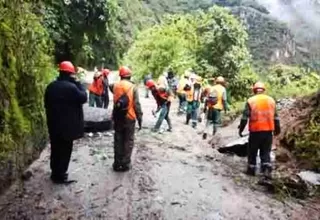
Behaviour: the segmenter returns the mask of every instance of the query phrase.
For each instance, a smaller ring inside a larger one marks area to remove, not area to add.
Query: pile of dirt
[[[298,174],[301,170],[312,170],[318,172],[320,167],[318,167],[320,158],[317,158],[320,153],[320,90],[319,92],[311,96],[298,99],[289,105],[283,104],[279,112],[282,128],[281,134],[275,138],[275,145],[277,146],[276,161],[277,161],[276,174],[277,178],[275,179],[274,184],[279,190],[282,190],[296,197],[304,197],[312,195],[319,191],[319,188],[310,187]]]
[[[290,104],[288,108],[282,108],[279,113],[280,119],[281,119],[282,131],[280,135],[275,139],[276,145],[285,148],[280,152],[288,154],[288,150],[294,154],[297,146],[297,138],[305,138],[305,133],[311,123],[320,123],[320,118],[314,118],[317,113],[320,109],[320,90],[319,92],[309,97],[297,99],[291,106]],[[300,158],[296,161],[298,167],[308,169],[312,168],[312,166],[308,164],[308,158],[306,161]],[[320,142],[316,142],[312,144],[319,145],[314,147],[320,147]],[[289,157],[290,159],[294,159],[290,156]],[[298,155],[294,155],[297,157]]]

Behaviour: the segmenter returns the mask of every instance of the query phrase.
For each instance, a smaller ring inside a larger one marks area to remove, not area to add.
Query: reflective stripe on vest
[[[193,88],[188,91],[186,91],[186,100],[189,102],[196,101],[200,101],[201,95],[201,89],[197,90],[194,90]]]
[[[251,97],[248,101],[248,102],[250,109],[249,127],[249,131],[253,132],[262,131],[273,131],[275,127],[274,123],[276,107],[276,104],[273,98],[264,94],[258,94],[258,95]]]
[[[136,115],[134,107],[134,97],[133,92],[134,84],[129,81],[125,80],[121,80],[121,81],[114,84],[113,89],[114,98],[113,99],[115,104],[119,98],[124,94],[128,94],[127,95],[129,99],[128,109],[127,118],[133,120],[137,119],[136,118]]]
[[[213,86],[211,91],[212,93],[214,89],[215,90],[217,91],[217,104],[215,105],[214,106],[215,109],[223,110],[224,106],[223,108],[223,93],[225,92],[225,88],[222,85],[218,84],[214,86]]]
[[[103,89],[103,81],[101,77],[98,79],[93,81],[90,85],[88,89],[91,92],[95,94],[100,96],[101,95],[102,95],[104,87]]]

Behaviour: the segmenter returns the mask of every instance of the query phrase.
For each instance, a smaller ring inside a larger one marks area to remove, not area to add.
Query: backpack
[[[132,85],[125,93],[120,96],[118,100],[114,103],[113,112],[113,119],[119,121],[123,121],[125,120],[128,113],[129,107],[129,100],[128,93],[133,87]]]
[[[208,95],[207,99],[207,103],[212,106],[216,104],[217,104],[218,100],[218,92],[215,90],[211,91]]]

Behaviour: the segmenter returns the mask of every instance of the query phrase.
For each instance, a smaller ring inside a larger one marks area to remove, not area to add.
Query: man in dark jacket
[[[87,101],[87,95],[84,87],[74,77],[76,73],[75,68],[72,63],[68,61],[64,61],[59,66],[60,73],[59,77],[48,85],[45,92],[45,105],[49,135],[50,135],[51,149],[50,166],[52,171],[51,176],[52,181],[56,183],[70,183],[75,181],[68,181],[68,176],[67,172],[73,147],[73,141],[82,137],[84,133],[84,122],[82,105]]]

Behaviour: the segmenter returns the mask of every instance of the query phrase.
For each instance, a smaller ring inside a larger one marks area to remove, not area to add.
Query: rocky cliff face
[[[297,50],[301,51],[301,55],[296,60],[314,68],[319,68],[320,66],[319,60],[320,56],[320,12],[320,0],[255,0],[259,3],[266,7],[270,13],[270,16],[276,19],[281,22],[285,23],[293,34],[298,45]]]
[[[292,63],[295,61],[297,54],[297,45],[294,36],[285,24],[279,22],[268,15],[251,7],[239,6],[241,7],[232,7],[231,9],[232,13],[241,19],[243,23],[246,27],[249,35],[248,45],[252,54],[253,59],[263,64],[276,63]]]

